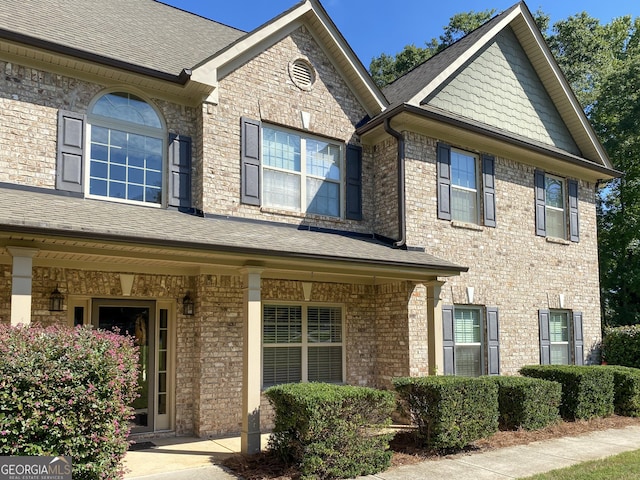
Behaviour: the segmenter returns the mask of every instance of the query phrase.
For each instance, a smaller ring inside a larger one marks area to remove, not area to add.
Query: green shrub
[[[502,430],[514,430],[518,429],[533,430],[540,429],[558,420],[562,393],[562,389],[559,383],[537,378],[523,377],[507,377],[497,376],[492,378],[498,385],[499,425]]]
[[[624,416],[636,417],[640,417],[640,369],[618,366],[608,366],[607,369],[613,371],[614,381],[614,410],[616,414]]]
[[[606,328],[602,343],[603,359],[610,365],[618,365],[636,368],[640,368],[640,325]]]
[[[391,424],[390,416],[395,407],[395,395],[391,392],[362,387],[336,385],[317,383],[282,384],[268,389],[265,393],[275,409],[275,425],[269,444],[270,450],[276,453],[288,463],[297,465],[304,477],[321,479],[346,478],[377,473],[389,467],[391,459],[388,443],[394,434],[381,430]]]
[[[597,366],[539,365],[521,367],[520,372],[524,376],[544,379],[559,382],[562,386],[562,401],[560,407],[560,414],[565,420],[588,419],[595,417],[605,417],[614,413],[614,392],[613,371]]]
[[[472,378],[448,376],[417,377],[396,378],[393,382],[401,400],[405,403],[413,421],[418,426],[418,437],[427,446],[440,449],[461,448],[476,440],[493,435],[498,429],[498,387],[496,382],[487,377]]]
[[[122,479],[121,461],[128,447],[129,420],[132,414],[131,403],[137,395],[137,352],[130,338],[111,333],[95,331],[84,328],[73,329],[0,326],[0,455],[47,456],[72,456],[73,479]]]

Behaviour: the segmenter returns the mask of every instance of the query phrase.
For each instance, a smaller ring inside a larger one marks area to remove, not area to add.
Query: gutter
[[[43,49],[60,54],[73,57],[124,70],[129,72],[151,77],[180,85],[186,85],[190,78],[192,72],[190,68],[185,68],[177,75],[130,63],[79,49],[58,44],[4,29],[0,29],[0,38],[34,47]]]
[[[402,248],[406,249],[406,213],[405,174],[405,143],[402,134],[390,127],[390,117],[384,119],[384,128],[386,132],[396,138],[397,142],[397,177],[398,203],[398,240],[392,244],[396,248]]]

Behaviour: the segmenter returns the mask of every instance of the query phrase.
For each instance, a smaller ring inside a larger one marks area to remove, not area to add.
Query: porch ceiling
[[[378,283],[393,280],[429,281],[438,276],[455,275],[466,269],[435,257],[425,252],[400,250],[368,237],[360,237],[334,232],[320,232],[289,225],[224,218],[205,218],[168,210],[58,195],[53,191],[0,188],[0,263],[11,263],[11,258],[4,246],[19,246],[37,248],[34,265],[98,270],[179,274],[219,273],[249,266],[261,267],[265,278],[286,278],[303,280]]]

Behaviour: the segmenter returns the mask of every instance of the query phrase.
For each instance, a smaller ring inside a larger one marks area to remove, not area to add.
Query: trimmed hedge
[[[462,448],[474,441],[494,434],[498,429],[498,384],[489,377],[472,378],[448,376],[432,376],[428,377],[403,377],[392,380],[401,399],[405,402],[413,420],[418,428],[418,436],[427,446],[441,449]]]
[[[11,327],[4,325],[0,327],[0,455],[35,456],[71,456],[73,480],[104,479],[120,479],[123,474],[121,462],[128,448],[129,421],[133,412],[130,405],[137,396],[137,350],[129,337],[83,328],[72,329],[64,328]]]
[[[521,367],[520,372],[523,376],[539,378],[559,382],[562,386],[562,402],[560,406],[560,413],[563,419],[567,420],[586,419],[610,416],[614,411],[614,380],[612,371],[598,366],[541,365]]]
[[[613,371],[614,381],[614,409],[616,414],[623,416],[640,417],[640,369],[620,366],[608,366],[603,368]]]
[[[559,383],[538,378],[524,377],[509,377],[497,376],[491,378],[498,384],[499,426],[501,430],[515,430],[519,429],[532,430],[540,429],[559,420],[559,408],[562,396],[562,388]]]
[[[382,429],[390,425],[392,413],[395,407],[395,396],[392,392],[377,390],[371,388],[317,383],[297,383],[280,385],[266,389],[265,394],[275,408],[275,424],[269,445],[270,450],[276,453],[286,462],[298,466],[303,477],[321,479],[346,478],[377,473],[389,467],[391,460],[389,445],[393,433],[381,433]]]
[[[640,325],[633,325],[605,329],[605,332],[602,343],[603,356],[608,365],[618,365],[636,368],[640,368]]]

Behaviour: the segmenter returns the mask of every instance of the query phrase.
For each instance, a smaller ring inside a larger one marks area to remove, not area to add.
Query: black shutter
[[[443,306],[442,309],[443,337],[443,348],[444,352],[443,359],[443,373],[446,375],[455,375],[455,350],[454,327],[454,306]]]
[[[362,220],[362,148],[354,145],[347,145],[346,156],[346,218],[352,220]]]
[[[192,204],[192,188],[191,181],[192,175],[191,171],[192,159],[192,143],[191,138],[183,135],[170,134],[169,138],[168,161],[169,165],[168,198],[168,205],[173,207],[184,208],[191,208]]]
[[[498,309],[494,307],[486,307],[487,334],[488,360],[488,375],[499,375],[500,373],[499,336],[499,322]]]
[[[451,220],[451,191],[450,146],[442,143],[438,143],[437,148],[437,184],[438,214],[439,219]]]
[[[540,343],[540,365],[547,365],[551,363],[551,357],[550,353],[551,351],[550,328],[550,314],[549,310],[539,310],[539,321]]]
[[[58,115],[57,153],[56,174],[56,189],[74,192],[83,192],[84,172],[84,164],[83,157],[84,147],[85,115],[67,111],[59,110]]]
[[[495,180],[495,160],[493,156],[483,155],[482,160],[483,195],[484,201],[484,225],[490,227],[496,227]]]
[[[583,329],[582,312],[572,312],[573,335],[574,357],[574,361],[575,365],[584,365],[584,348]]]
[[[578,206],[578,184],[577,180],[568,180],[569,206],[569,216],[570,238],[571,242],[579,242],[579,229]]]
[[[535,211],[536,235],[546,237],[546,219],[545,204],[546,200],[545,185],[545,175],[544,171],[538,170],[536,169],[534,174],[535,176]]]
[[[243,117],[241,119],[241,202],[245,204],[261,206],[260,191],[260,169],[261,147],[261,135],[260,133],[261,125],[260,121],[248,119]]]

